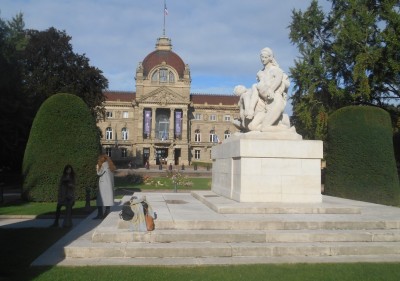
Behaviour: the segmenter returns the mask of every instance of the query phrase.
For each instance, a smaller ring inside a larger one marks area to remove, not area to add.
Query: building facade
[[[189,66],[172,50],[171,40],[165,36],[157,39],[156,49],[145,57],[143,61],[138,64],[135,77],[136,83],[136,92],[127,92],[105,91],[105,98],[106,119],[97,121],[102,134],[101,144],[104,153],[110,156],[116,164],[122,166],[130,164],[137,166],[160,164],[189,165],[198,162],[211,163],[211,148],[219,142],[228,137],[237,130],[231,121],[239,116],[238,97],[231,95],[190,94],[191,79]]]

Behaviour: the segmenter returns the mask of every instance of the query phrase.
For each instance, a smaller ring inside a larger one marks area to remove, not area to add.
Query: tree
[[[103,105],[104,99],[103,90],[108,87],[108,82],[99,69],[89,65],[89,59],[82,55],[74,53],[70,43],[71,37],[66,34],[65,31],[59,31],[54,28],[50,28],[45,31],[28,30],[27,35],[29,38],[29,42],[25,49],[23,61],[24,75],[24,89],[29,96],[35,101],[36,106],[40,106],[43,101],[52,95],[59,92],[68,92],[76,95],[82,98],[90,109],[95,117],[101,116],[105,113]]]
[[[290,69],[294,90],[292,98],[293,112],[293,122],[300,134],[307,138],[326,139],[327,118],[330,113],[344,106],[354,104],[371,104],[386,108],[390,102],[400,98],[400,41],[398,35],[400,31],[400,3],[396,0],[332,0],[332,9],[326,15],[317,1],[313,0],[305,12],[293,10],[292,15],[292,21],[290,25],[290,40],[299,50],[300,56],[295,62],[295,66]]]
[[[28,136],[32,120],[31,107],[22,90],[22,72],[19,63],[19,58],[24,49],[27,41],[24,35],[24,24],[22,14],[19,14],[10,21],[6,22],[0,18],[0,111],[3,115],[0,119],[0,152],[1,150],[0,165],[1,168],[6,167],[19,170],[23,153]]]
[[[6,21],[0,18],[0,111],[2,115],[0,122],[0,149],[1,153],[0,162],[0,168],[5,166],[20,171],[23,154],[33,120],[42,102],[52,95],[59,92],[69,92],[82,98],[96,118],[105,116],[103,104],[104,98],[102,91],[108,87],[108,82],[99,69],[89,65],[89,59],[82,55],[74,53],[70,42],[71,38],[63,31],[59,31],[52,27],[44,31],[26,30],[21,12],[10,21]]]

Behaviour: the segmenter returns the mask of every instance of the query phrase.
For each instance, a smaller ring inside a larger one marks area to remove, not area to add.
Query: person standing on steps
[[[98,213],[94,219],[102,219],[106,217],[110,213],[110,209],[114,202],[114,191],[113,193],[114,185],[114,172],[116,168],[114,164],[110,158],[106,155],[99,155],[98,162],[96,166],[97,175],[99,176],[99,187],[97,195],[97,202],[96,200]],[[106,208],[103,215],[103,206]]]
[[[63,227],[72,227],[72,208],[75,202],[75,174],[72,166],[68,164],[64,168],[63,173],[60,179],[59,187],[58,192],[58,199],[57,203],[55,220],[51,227],[59,227],[59,220],[62,206],[65,206],[66,210],[66,215],[63,222]]]

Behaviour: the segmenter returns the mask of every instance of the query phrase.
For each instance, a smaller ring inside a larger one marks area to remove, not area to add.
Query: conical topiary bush
[[[23,189],[23,194],[26,199],[34,201],[56,201],[59,180],[64,168],[65,164],[71,164],[75,170],[76,176],[76,200],[85,199],[86,189],[95,187],[97,184],[97,176],[95,170],[98,156],[100,152],[100,138],[96,123],[88,108],[80,97],[70,94],[56,94],[47,99],[40,108],[34,120],[25,152],[22,169],[24,178]]]
[[[368,106],[347,106],[336,111],[329,117],[328,126],[327,153],[327,163],[325,185],[325,193],[329,195],[358,200],[390,205],[399,205],[400,201],[400,191],[399,182],[394,154],[392,136],[393,138],[390,116],[385,110],[376,107]]]

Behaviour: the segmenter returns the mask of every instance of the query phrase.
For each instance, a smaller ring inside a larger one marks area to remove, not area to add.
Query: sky
[[[165,17],[165,36],[171,38],[173,51],[179,55],[190,68],[192,81],[190,93],[231,94],[235,86],[240,84],[250,87],[256,80],[256,72],[262,68],[259,56],[261,48],[270,47],[273,51],[276,59],[282,69],[288,73],[299,53],[289,40],[289,27],[293,9],[304,11],[310,4],[311,0],[165,0],[168,13]],[[150,52],[154,51],[157,38],[163,36],[164,28],[164,0],[11,0],[0,0],[0,17],[4,20],[9,20],[22,11],[26,29],[46,30],[51,27],[64,31],[72,38],[71,43],[75,53],[84,54],[90,60],[90,64],[100,69],[109,82],[109,90],[122,91],[135,91],[135,82],[134,78],[136,67]],[[330,1],[319,0],[319,4],[326,10],[330,10]]]

